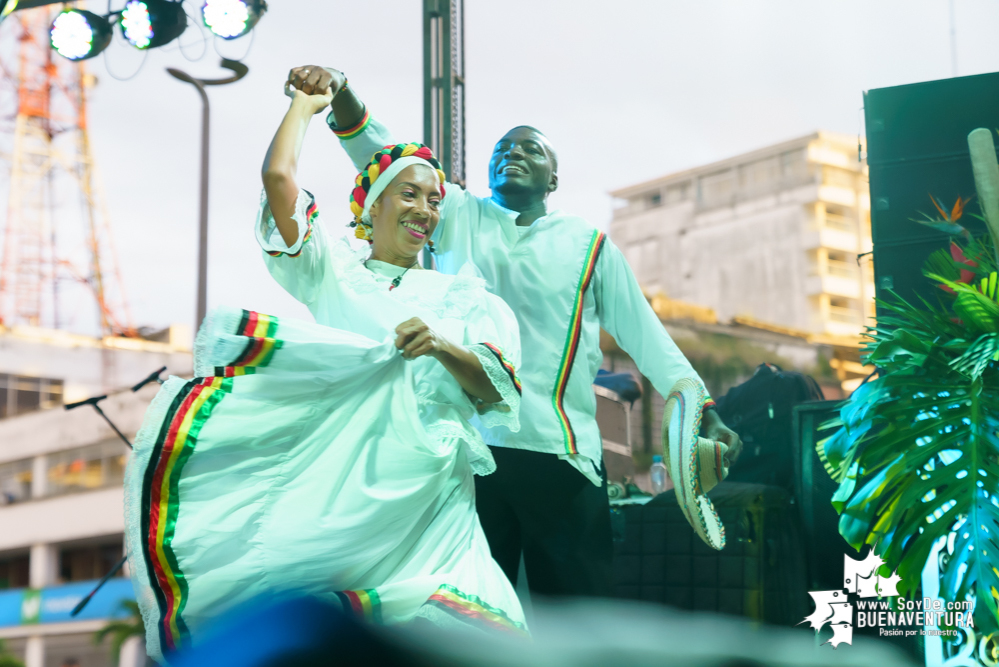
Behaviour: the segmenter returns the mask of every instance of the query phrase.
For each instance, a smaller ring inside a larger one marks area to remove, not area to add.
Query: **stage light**
[[[66,0],[0,0],[0,22],[14,12],[53,4],[64,4]]]
[[[73,9],[62,11],[55,19],[50,27],[50,44],[62,56],[71,60],[82,60],[94,57],[104,50],[111,41],[112,33],[111,25],[107,19],[88,11]]]
[[[202,15],[204,23],[214,34],[227,40],[237,38],[249,32],[268,9],[265,0],[206,0],[202,7]]]
[[[0,22],[1,22],[18,7],[18,0],[0,0]]]
[[[168,0],[129,0],[122,11],[119,19],[122,32],[126,40],[138,49],[154,48],[166,44],[179,36],[186,29],[187,19],[181,3]]]

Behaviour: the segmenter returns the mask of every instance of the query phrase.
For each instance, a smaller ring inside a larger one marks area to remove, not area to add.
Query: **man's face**
[[[518,127],[507,133],[496,145],[490,161],[489,172],[489,185],[492,190],[504,195],[536,195],[540,200],[557,188],[556,166],[553,149],[545,136],[529,127]]]

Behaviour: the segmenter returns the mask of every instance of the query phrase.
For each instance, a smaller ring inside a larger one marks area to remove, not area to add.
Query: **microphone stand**
[[[76,617],[87,605],[95,595],[124,565],[127,559],[125,554],[98,583],[92,591],[79,602],[71,612],[71,617]],[[111,427],[130,449],[134,449],[132,444],[128,439],[114,424],[101,409],[98,403],[108,396],[102,395],[64,406],[67,411],[85,405],[91,405],[97,412]],[[160,379],[160,374],[165,371],[167,367],[163,366],[132,387],[131,392],[136,392],[149,383],[154,381],[163,384],[164,380]]]

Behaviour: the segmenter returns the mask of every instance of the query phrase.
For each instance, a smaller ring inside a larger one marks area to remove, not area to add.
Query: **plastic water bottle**
[[[666,490],[667,471],[661,455],[654,455],[652,465],[650,469],[650,475],[653,495],[658,495]]]

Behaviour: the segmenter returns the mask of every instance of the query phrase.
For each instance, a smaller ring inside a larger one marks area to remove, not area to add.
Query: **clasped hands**
[[[346,83],[346,78],[342,72],[317,66],[302,66],[290,70],[285,86],[285,94],[305,105],[312,114],[317,114],[330,105],[335,94],[341,90]]]

